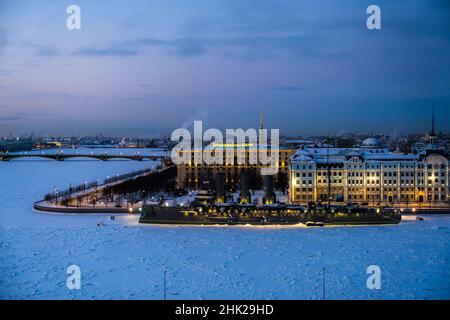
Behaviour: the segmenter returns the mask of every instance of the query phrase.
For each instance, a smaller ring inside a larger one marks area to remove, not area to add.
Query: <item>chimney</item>
[[[223,203],[225,199],[225,186],[224,179],[225,181],[224,175],[225,177],[224,173],[220,172],[215,174],[215,187],[216,199],[216,203]]]
[[[265,204],[273,204],[276,200],[274,189],[274,179],[273,175],[265,175],[263,176],[264,184],[265,196],[264,200]]]
[[[249,189],[249,178],[248,173],[244,170],[242,170],[241,173],[241,182],[240,203],[243,204],[249,204],[251,201],[251,195]]]

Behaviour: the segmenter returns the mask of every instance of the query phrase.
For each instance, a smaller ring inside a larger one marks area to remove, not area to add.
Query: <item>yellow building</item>
[[[258,162],[249,160],[258,157],[258,152],[264,152],[270,155],[270,151],[264,149],[260,150],[250,147],[232,146],[228,146],[224,149],[235,149],[234,155],[231,158],[224,150],[222,164],[207,164],[203,162],[196,164],[193,160],[196,152],[202,152],[196,150],[184,151],[180,151],[180,157],[184,152],[188,152],[192,161],[185,164],[181,164],[177,166],[177,180],[179,187],[187,187],[193,189],[205,189],[214,188],[214,178],[216,173],[224,173],[226,191],[232,191],[239,188],[241,172],[245,170],[249,175],[250,184],[254,187],[262,184],[260,173],[261,168],[268,167],[252,163]],[[275,174],[275,182],[283,173],[287,178],[289,167],[289,163],[290,157],[294,154],[296,150],[288,149],[280,147],[278,151],[278,159],[276,164],[279,174]],[[235,152],[239,149],[240,153]]]
[[[310,148],[297,151],[291,160],[290,169],[290,203],[301,204],[311,202],[326,202],[330,199],[332,203],[340,202],[365,203],[369,205],[407,205],[411,204],[436,205],[448,205],[450,201],[449,155],[443,150],[430,144],[430,147],[417,155],[394,153],[383,148],[357,149],[331,148]]]

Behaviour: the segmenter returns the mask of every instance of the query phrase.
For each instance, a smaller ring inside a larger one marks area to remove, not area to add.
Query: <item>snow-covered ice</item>
[[[14,161],[0,163],[0,299],[163,299],[163,273],[167,271],[167,299],[322,299],[322,268],[325,267],[325,295],[330,299],[450,299],[450,216],[428,216],[424,222],[406,221],[397,226],[304,228],[300,227],[219,227],[147,226],[137,225],[137,216],[122,216],[111,222],[107,216],[79,216],[51,215],[34,212],[31,204],[55,187],[63,189],[70,183],[78,183],[151,166],[153,162],[113,161],[104,162],[98,161]],[[66,286],[66,268],[74,263],[81,268],[81,290],[69,290]],[[374,264],[381,267],[381,290],[370,290],[366,288],[367,267]],[[104,226],[96,227],[98,222],[103,222]]]

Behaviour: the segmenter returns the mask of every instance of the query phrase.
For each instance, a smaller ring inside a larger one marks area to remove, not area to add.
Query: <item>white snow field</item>
[[[163,299],[164,272],[167,271],[167,299],[323,299],[323,268],[325,268],[325,299],[450,299],[450,216],[429,216],[422,222],[406,221],[396,226],[303,228],[299,227],[212,227],[148,226],[137,225],[137,216],[123,216],[111,221],[105,216],[52,215],[34,212],[31,205],[54,187],[64,189],[71,183],[76,184],[115,174],[152,166],[154,162],[112,161],[22,161],[0,162],[0,299]],[[66,285],[67,267],[74,264],[81,268],[81,290],[69,290]],[[368,290],[366,284],[369,275],[365,272],[370,265],[378,265],[381,269],[381,290]],[[96,227],[98,222],[104,222],[104,226]]]

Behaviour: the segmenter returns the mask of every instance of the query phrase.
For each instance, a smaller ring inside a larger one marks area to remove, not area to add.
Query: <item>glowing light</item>
[[[241,144],[226,143],[222,144],[218,143],[214,143],[213,146],[214,147],[232,148],[239,147],[252,147],[255,145],[252,143],[239,143]]]

